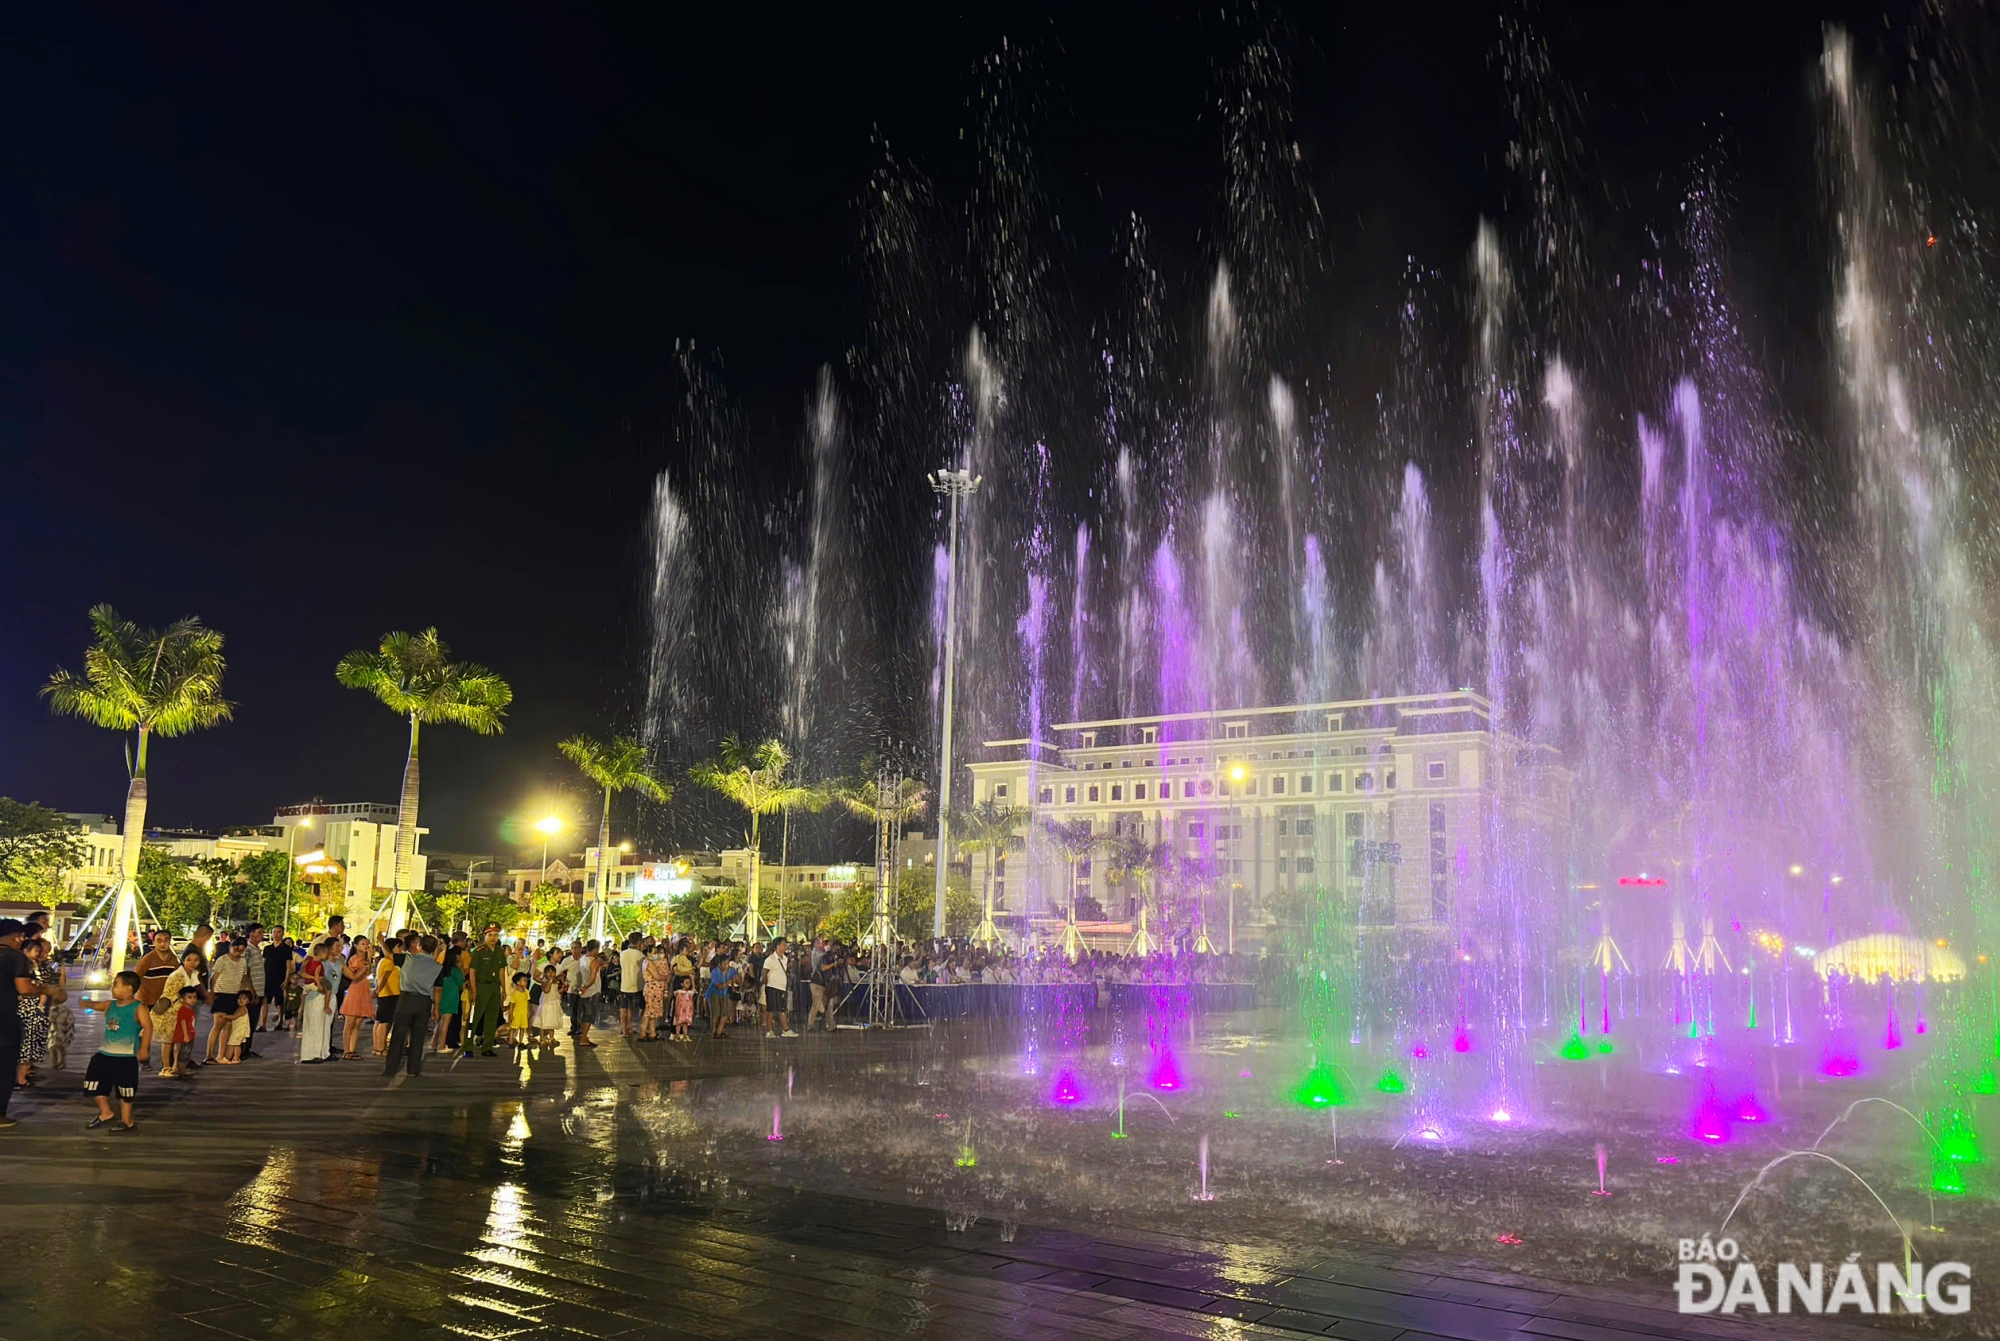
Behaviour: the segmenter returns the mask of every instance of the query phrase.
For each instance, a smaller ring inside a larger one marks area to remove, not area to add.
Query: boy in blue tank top
[[[94,1098],[99,1114],[86,1125],[91,1129],[107,1126],[112,1134],[134,1130],[133,1109],[139,1070],[139,1059],[150,1054],[152,1026],[151,1013],[141,1010],[138,995],[141,982],[139,975],[129,970],[118,973],[111,984],[111,1002],[82,1002],[85,1010],[102,1010],[105,1015],[104,1037],[86,1072],[83,1090]],[[114,1123],[111,1096],[114,1091],[118,1099],[118,1116]]]

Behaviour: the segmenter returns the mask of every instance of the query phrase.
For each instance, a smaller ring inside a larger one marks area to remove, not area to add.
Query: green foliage
[[[144,846],[140,853],[138,883],[141,893],[166,926],[180,936],[202,921],[210,921],[212,888],[196,876],[188,865],[171,856],[163,848]]]
[[[234,871],[247,919],[271,924],[280,917],[284,908],[288,875],[292,868],[292,859],[284,850],[250,854],[234,867]]]
[[[552,882],[544,882],[530,889],[524,920],[541,923],[559,934],[568,930],[566,915],[573,912],[578,905],[578,900],[563,887]]]
[[[446,882],[446,891],[434,897],[433,904],[437,927],[447,934],[458,929],[463,925],[464,915],[469,902],[468,895],[469,883],[462,880],[451,880]]]
[[[704,905],[714,891],[698,885],[687,893],[673,897],[667,902],[673,924],[677,931],[692,935],[703,941],[717,938],[720,928],[716,921],[706,910]]]
[[[885,793],[876,777],[865,778],[836,784],[829,794],[855,816],[875,824],[885,819],[900,822],[918,818],[928,805],[927,791],[916,778],[905,777]]]
[[[786,810],[815,811],[824,807],[830,799],[828,792],[805,785],[788,776],[791,755],[781,741],[771,740],[746,748],[733,737],[724,741],[718,759],[695,766],[689,776],[699,785],[717,792],[747,810],[753,817],[777,814]]]
[[[222,635],[187,617],[161,630],[144,629],[119,617],[112,606],[100,603],[88,612],[94,640],[85,652],[82,674],[59,669],[41,690],[57,714],[76,716],[106,729],[141,731],[141,747],[135,770],[144,774],[146,736],[174,737],[230,719],[233,706],[220,696],[224,667]]]
[[[635,740],[616,736],[608,743],[578,734],[559,743],[558,750],[594,783],[608,793],[630,790],[640,791],[658,803],[666,803],[672,796],[672,788],[658,779],[648,770],[645,748]]]
[[[701,934],[706,938],[718,938],[724,935],[743,918],[747,905],[747,892],[744,887],[732,885],[709,891],[698,891],[706,894],[699,903],[699,910],[709,930]]]
[[[892,920],[897,938],[910,941],[927,940],[931,934],[935,895],[935,870],[930,867],[908,867],[899,872],[893,888]],[[875,892],[872,879],[858,883],[835,901],[835,905],[822,919],[815,933],[852,943],[863,940],[872,930]],[[946,934],[953,937],[967,934],[977,925],[982,908],[964,876],[953,871],[947,876],[946,903]]]
[[[52,909],[69,899],[63,878],[65,872],[85,865],[88,848],[75,820],[35,803],[24,803],[0,796],[0,889],[15,897],[30,899]]]
[[[655,895],[648,895],[639,899],[621,911],[625,917],[629,917],[635,928],[653,936],[664,935],[672,917],[672,910],[668,902]]]
[[[434,627],[414,635],[397,631],[384,635],[376,651],[353,651],[340,659],[335,676],[342,685],[368,691],[399,715],[423,724],[454,723],[483,735],[500,733],[506,709],[512,700],[512,690],[505,680],[485,667],[469,662],[452,662]]]

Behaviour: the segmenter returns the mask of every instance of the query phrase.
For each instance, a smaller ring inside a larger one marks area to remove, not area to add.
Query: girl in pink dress
[[[352,952],[341,971],[349,982],[339,1011],[344,1021],[344,1040],[343,1059],[357,1059],[356,1046],[365,1026],[374,1023],[376,1010],[372,981],[373,969],[371,948],[365,937],[356,937]]]

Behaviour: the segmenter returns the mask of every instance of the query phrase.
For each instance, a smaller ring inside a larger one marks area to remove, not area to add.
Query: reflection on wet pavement
[[[1361,1338],[1679,1335],[1667,1298],[1647,1306],[1480,1273],[1397,1266],[1394,1258],[1220,1246],[1123,1227],[1096,1234],[1016,1222],[1004,1206],[915,1204],[931,1189],[912,1172],[903,1197],[806,1176],[812,1160],[838,1157],[841,1099],[935,1063],[939,1041],[843,1037],[781,1055],[748,1043],[665,1056],[609,1044],[581,1062],[553,1052],[520,1068],[470,1061],[391,1087],[368,1065],[304,1070],[274,1060],[155,1099],[133,1139],[109,1141],[81,1132],[82,1106],[52,1098],[29,1107],[6,1147],[14,1162],[0,1238],[10,1284],[0,1336],[12,1341],[79,1338],[467,1336],[484,1338],[813,1336],[1228,1337],[1306,1333]],[[714,1116],[744,1086],[763,1103],[797,1093],[803,1123],[783,1145],[742,1140]],[[921,1138],[957,1142],[955,1120]]]

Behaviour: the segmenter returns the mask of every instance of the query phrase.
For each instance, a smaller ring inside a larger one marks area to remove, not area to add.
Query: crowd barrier
[[[909,1020],[942,1020],[992,1015],[1017,1016],[1096,1010],[1097,986],[1089,983],[1024,984],[898,985],[900,1015]],[[1159,984],[1108,983],[1109,1009],[1123,1013],[1181,1009],[1215,1012],[1252,1009],[1259,1003],[1256,986],[1246,983]],[[866,1013],[866,989],[853,986],[841,1004],[841,1013],[849,1016]]]

